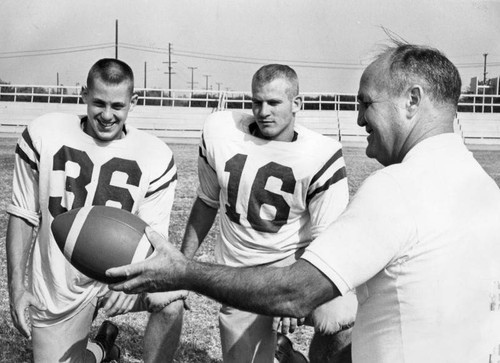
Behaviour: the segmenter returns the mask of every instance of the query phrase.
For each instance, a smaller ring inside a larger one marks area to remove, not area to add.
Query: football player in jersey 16
[[[59,113],[46,114],[32,121],[20,137],[16,150],[12,203],[8,206],[9,220],[7,240],[8,278],[12,319],[16,327],[24,336],[32,339],[34,362],[98,362],[119,359],[120,349],[114,344],[118,331],[117,326],[108,320],[103,323],[94,339],[88,340],[93,318],[100,307],[110,317],[132,311],[148,310],[151,314],[146,329],[144,340],[144,362],[171,362],[181,333],[173,328],[168,336],[164,328],[170,324],[180,327],[182,323],[181,311],[186,293],[182,291],[164,294],[129,295],[108,291],[107,286],[81,274],[67,262],[51,234],[50,224],[57,215],[71,209],[92,205],[106,205],[124,209],[136,214],[167,237],[170,213],[174,197],[177,174],[172,152],[164,142],[153,136],[126,125],[127,116],[138,100],[133,91],[134,83],[132,69],[122,61],[113,59],[101,59],[91,67],[82,95],[88,113],[84,116]],[[24,279],[26,270],[29,276],[28,283]]]
[[[211,114],[204,124],[198,164],[199,187],[186,228],[182,248],[183,253],[190,258],[194,256],[213,224],[220,209],[220,231],[215,249],[217,262],[232,266],[248,266],[263,265],[282,266],[292,264],[315,237],[340,215],[348,201],[348,189],[345,167],[340,143],[295,123],[295,115],[301,108],[298,79],[294,70],[285,65],[271,64],[258,69],[252,80],[252,114],[224,111]],[[281,359],[283,355],[299,353],[280,351],[290,346],[285,336],[280,336],[278,351],[276,330],[281,319],[280,335],[293,332],[298,324],[297,319],[278,318],[273,322],[273,317],[248,313],[223,304],[219,317],[223,362],[254,362],[263,363]],[[352,295],[321,307],[310,319],[319,331],[337,341],[338,350],[343,347],[356,311],[356,298]],[[336,304],[349,307],[345,316],[336,316]],[[318,346],[311,353],[321,356]],[[341,335],[333,334],[345,328]],[[315,360],[325,362],[325,356]]]

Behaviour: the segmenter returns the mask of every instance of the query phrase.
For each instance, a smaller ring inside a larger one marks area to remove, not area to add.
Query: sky
[[[356,93],[362,71],[383,47],[390,44],[387,32],[412,43],[431,46],[439,49],[455,63],[461,74],[465,90],[474,76],[482,80],[486,59],[487,78],[500,77],[500,0],[181,0],[0,0],[0,79],[11,84],[83,86],[89,68],[100,58],[115,57],[116,23],[118,26],[118,57],[128,63],[135,72],[136,87],[168,88],[168,48],[171,43],[171,88],[176,89],[207,89],[248,92],[252,75],[260,66],[270,63],[283,63],[292,66],[299,76],[301,92]]]

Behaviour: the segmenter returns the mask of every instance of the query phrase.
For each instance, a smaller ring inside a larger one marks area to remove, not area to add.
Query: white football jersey
[[[269,141],[252,135],[252,130],[256,125],[251,115],[225,111],[211,114],[205,121],[200,149],[198,197],[211,207],[220,208],[220,232],[216,246],[216,256],[217,262],[233,266],[249,266],[279,261],[295,253],[299,248],[304,247],[340,215],[347,205],[349,196],[345,165],[340,143],[296,124],[294,142]]]
[[[7,212],[25,219],[38,228],[38,232],[31,260],[32,274],[30,284],[35,295],[47,306],[47,310],[40,312],[33,308],[34,325],[45,326],[73,316],[91,300],[104,285],[83,275],[68,263],[54,240],[50,227],[55,216],[68,210],[85,206],[104,205],[125,209],[137,215],[167,238],[170,215],[177,179],[177,171],[171,150],[164,142],[149,134],[128,126],[126,135],[121,139],[109,142],[99,141],[86,134],[81,127],[82,119],[75,115],[52,113],[38,118],[30,123],[20,138],[16,150],[12,203]]]

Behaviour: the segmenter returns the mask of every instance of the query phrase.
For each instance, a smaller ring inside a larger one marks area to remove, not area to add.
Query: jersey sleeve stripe
[[[152,183],[149,184],[153,184],[159,180],[167,174],[175,165],[174,158],[172,157],[169,164],[167,168],[161,176],[160,176],[156,179],[150,182]]]
[[[336,171],[332,177],[327,180],[324,184],[308,194],[306,198],[306,202],[308,205],[310,201],[318,194],[328,189],[332,185],[345,178],[346,178],[346,171],[345,167],[341,167]]]
[[[342,158],[342,151],[340,148],[325,164],[314,176],[311,180],[310,185],[314,184],[325,172],[329,167],[339,159]]]
[[[28,155],[24,152],[18,144],[16,147],[15,153],[26,163],[30,166],[32,170],[38,171],[37,163],[36,162],[31,160]]]
[[[177,180],[177,173],[175,173],[172,178],[154,190],[150,191],[146,193],[145,197],[148,197],[157,192],[166,188],[173,182]]]
[[[206,144],[204,136],[204,133],[202,133],[201,137],[201,141],[203,149],[206,150]]]
[[[203,162],[215,172],[215,170],[210,164],[208,161],[207,157],[202,154],[202,149],[200,145],[199,152],[199,156],[200,162]]]
[[[201,139],[201,143],[199,147],[199,159],[203,160],[205,163],[207,165],[215,172],[214,166],[213,168],[211,164],[210,164],[206,155],[206,145],[204,137],[204,136],[202,133]]]
[[[208,165],[208,160],[206,156],[203,153],[202,147],[200,145],[199,150],[199,157],[202,158]]]
[[[204,159],[207,164],[209,164],[208,161],[206,154],[206,144],[203,132],[201,136],[201,143],[200,143],[198,151],[199,151],[199,157]]]
[[[22,138],[33,152],[34,153],[37,160],[38,162],[40,159],[40,155],[39,153],[34,146],[30,135],[28,130],[27,128],[23,131],[22,136]]]

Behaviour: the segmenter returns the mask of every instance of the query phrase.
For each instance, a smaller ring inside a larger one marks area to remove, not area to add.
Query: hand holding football
[[[143,260],[153,252],[153,247],[144,233],[147,224],[134,214],[121,209],[104,206],[92,206],[74,209],[57,216],[52,223],[51,228],[57,244],[69,262],[82,273],[91,278],[107,284],[118,282],[124,278],[112,278],[105,275],[105,271],[110,268],[125,265]]]

